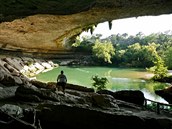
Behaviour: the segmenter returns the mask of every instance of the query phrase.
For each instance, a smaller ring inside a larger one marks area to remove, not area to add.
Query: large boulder
[[[145,98],[143,92],[142,92],[138,90],[123,90],[121,91],[116,91],[113,96],[114,96],[114,98],[129,102],[140,105],[143,105],[145,100]]]
[[[0,90],[0,101],[11,98],[14,98],[15,96],[16,88],[17,90],[18,86],[13,86],[11,87],[5,87],[1,89]]]
[[[144,95],[141,91],[137,90],[126,90],[118,91],[114,92],[106,90],[101,90],[97,92],[100,94],[107,94],[111,95],[116,99],[122,100],[128,102],[133,103],[139,105],[143,105],[145,101],[145,99]]]
[[[168,103],[172,104],[172,86],[169,87],[165,89],[159,90],[155,90],[155,93],[165,99]]]

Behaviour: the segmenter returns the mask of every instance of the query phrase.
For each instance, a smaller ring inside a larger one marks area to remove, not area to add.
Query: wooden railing
[[[145,99],[145,105],[144,105],[146,109],[148,105],[149,104],[147,104],[149,100],[151,103],[155,103],[156,105],[156,113],[159,114],[160,114],[160,110],[165,110],[160,108],[161,107],[165,107],[163,106],[170,107],[172,108],[172,104],[167,104],[155,101],[149,99]]]

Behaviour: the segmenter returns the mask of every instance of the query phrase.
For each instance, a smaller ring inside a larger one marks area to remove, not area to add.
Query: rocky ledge
[[[56,84],[55,82],[50,82],[46,83],[40,82],[36,80],[32,80],[27,84],[20,86],[12,87],[11,96],[8,94],[4,95],[4,99],[1,99],[0,116],[0,126],[5,128],[32,129],[47,129],[49,128],[54,129],[62,127],[64,128],[79,129],[88,129],[86,128],[95,129],[115,128],[120,129],[126,128],[139,129],[155,128],[160,129],[171,128],[172,125],[171,112],[158,114],[156,112],[149,110],[144,107],[144,96],[142,92],[138,91],[120,91],[116,92],[108,91],[104,90],[104,91],[95,92],[94,89],[70,84],[67,84],[66,94],[64,94],[60,91],[55,91],[54,88]],[[10,87],[0,90],[1,94],[3,94],[10,91],[9,88]]]
[[[33,78],[34,78],[34,76],[42,72],[44,72],[53,69],[54,67],[58,67],[58,65],[53,63],[52,61],[48,60],[43,60],[28,58],[19,58],[4,57],[0,57],[0,87],[5,87],[9,86],[22,85],[25,83],[26,83]]]

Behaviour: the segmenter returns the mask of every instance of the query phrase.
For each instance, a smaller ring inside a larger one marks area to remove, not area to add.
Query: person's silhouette
[[[64,72],[62,69],[61,73],[57,76],[57,83],[58,90],[59,92],[61,86],[62,88],[62,90],[65,95],[65,91],[67,80],[67,78],[65,74],[64,76]]]

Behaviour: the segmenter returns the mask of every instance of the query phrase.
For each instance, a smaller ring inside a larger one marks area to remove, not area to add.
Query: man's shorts
[[[64,82],[57,82],[57,86],[62,86],[63,89],[65,89],[66,83]]]

